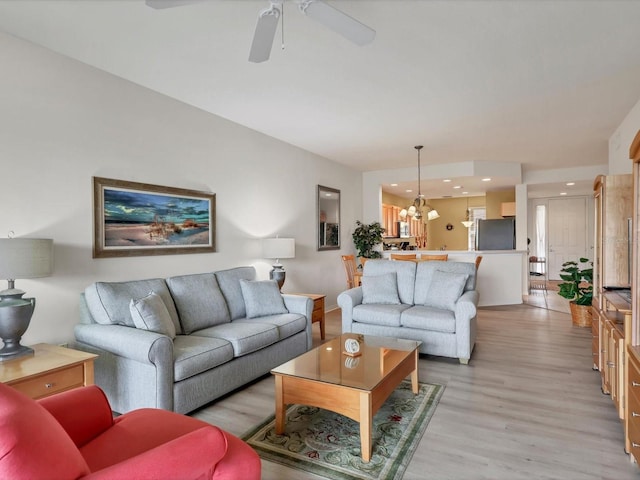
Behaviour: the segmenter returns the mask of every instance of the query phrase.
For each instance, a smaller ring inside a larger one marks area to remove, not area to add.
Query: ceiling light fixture
[[[567,181],[566,186],[574,186],[575,184],[575,182],[568,182]]]
[[[491,178],[483,178],[482,181],[485,182],[491,181]]]
[[[460,223],[462,223],[464,227],[469,228],[473,225],[474,222],[470,220],[469,201],[467,196],[467,201],[466,216],[465,220]]]
[[[422,219],[423,215],[423,209],[427,209],[427,220],[431,220],[439,218],[439,214],[434,208],[427,204],[421,192],[421,167],[420,152],[423,147],[421,144],[414,147],[418,153],[418,195],[411,206],[407,209],[407,213],[415,219],[418,220]]]

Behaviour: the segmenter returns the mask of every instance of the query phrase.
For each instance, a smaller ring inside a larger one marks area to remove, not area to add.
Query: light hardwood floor
[[[420,357],[419,381],[446,384],[445,392],[405,474],[405,479],[509,479],[609,479],[613,480],[640,479],[640,471],[624,452],[623,430],[609,397],[601,393],[599,373],[591,370],[591,329],[573,327],[568,314],[524,304],[510,307],[486,307],[479,309],[479,327],[477,343],[469,365],[460,365],[456,360],[425,356]],[[266,377],[198,411],[193,415],[240,436],[274,410],[274,383],[272,377]],[[322,477],[263,461],[263,480],[292,480],[317,479]],[[327,338],[340,334],[340,311],[327,313]],[[320,344],[318,327],[314,324],[314,344]]]

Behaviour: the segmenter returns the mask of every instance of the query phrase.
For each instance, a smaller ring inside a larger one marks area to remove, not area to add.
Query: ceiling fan
[[[322,0],[295,0],[299,9],[302,13],[344,37],[357,45],[362,46],[369,44],[374,40],[376,33],[373,29],[353,18]],[[283,5],[285,0],[270,0],[270,7],[259,12],[258,19],[249,55],[249,62],[260,63],[269,59],[278,24],[282,13]],[[168,8],[196,3],[204,0],[144,0],[148,6],[157,9]]]

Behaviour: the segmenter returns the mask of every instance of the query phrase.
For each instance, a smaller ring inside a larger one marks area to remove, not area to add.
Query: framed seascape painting
[[[215,252],[215,194],[199,191],[96,177],[93,177],[94,207],[94,235],[93,258]]]

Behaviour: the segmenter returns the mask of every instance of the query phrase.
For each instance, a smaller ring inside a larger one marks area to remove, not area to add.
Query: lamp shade
[[[46,277],[51,275],[53,268],[52,256],[53,246],[53,240],[49,239],[15,238],[4,238],[0,240],[0,279],[24,279]]]
[[[262,249],[264,258],[278,259],[293,258],[295,257],[295,238],[282,238],[278,237],[276,238],[268,238],[262,240]]]
[[[433,220],[439,218],[440,216],[437,211],[438,210],[432,209],[434,210],[430,210],[427,214],[427,219],[429,220]]]

